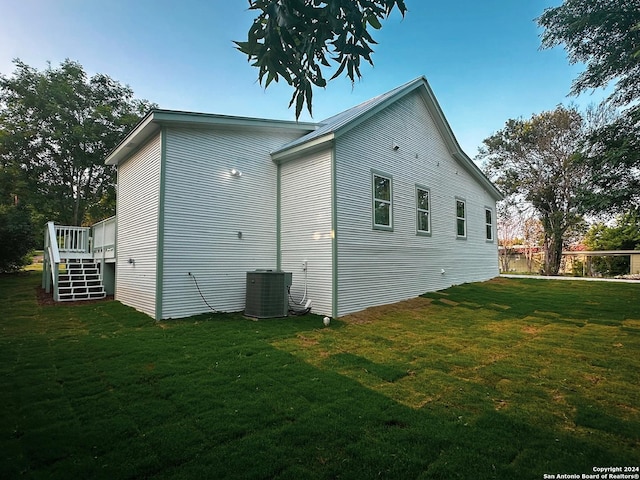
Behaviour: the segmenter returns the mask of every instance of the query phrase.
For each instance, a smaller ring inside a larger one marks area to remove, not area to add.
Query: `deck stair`
[[[70,301],[100,299],[105,298],[106,294],[97,262],[92,259],[81,259],[63,259],[62,261],[64,268],[60,271],[58,279],[58,293],[59,301]]]
[[[115,238],[116,222],[114,216],[95,224],[91,227],[58,225],[51,221],[47,222],[44,233],[44,242],[42,288],[48,293],[52,293],[54,301],[71,301],[101,299],[114,292],[115,279],[116,243]]]

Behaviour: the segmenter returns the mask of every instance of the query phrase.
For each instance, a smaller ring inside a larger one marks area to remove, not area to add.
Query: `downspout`
[[[276,233],[276,270],[280,271],[282,267],[281,237],[281,163],[276,163]]]
[[[334,142],[331,148],[331,237],[332,259],[332,317],[336,319],[339,315],[338,288],[338,225],[337,202],[337,186],[336,163],[336,147]]]

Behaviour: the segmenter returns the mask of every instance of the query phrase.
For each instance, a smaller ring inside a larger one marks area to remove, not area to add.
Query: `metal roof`
[[[434,94],[425,77],[421,76],[390,91],[366,101],[343,112],[319,122],[319,127],[313,131],[285,145],[271,153],[272,159],[280,163],[297,157],[303,153],[317,149],[329,144],[337,138],[398,100],[415,91],[419,92],[439,131],[451,155],[478,181],[483,184],[496,200],[500,200],[505,197],[461,148],[436,99]]]
[[[319,128],[308,134],[287,144],[272,152],[272,156],[298,146],[330,134],[335,134],[345,127],[352,126],[353,122],[364,116],[368,118],[370,113],[377,111],[379,106],[385,106],[397,96],[402,96],[421,85],[424,78],[419,77],[386,93],[377,96],[347,110],[319,122]]]
[[[472,176],[486,187],[496,199],[502,199],[503,195],[463,151],[457,141],[425,77],[422,76],[317,123],[313,123],[263,119],[156,109],[149,112],[115,148],[106,158],[105,163],[109,165],[117,165],[133,153],[164,125],[187,125],[197,127],[209,126],[224,127],[242,127],[288,129],[299,131],[302,136],[270,153],[275,162],[285,161],[316,148],[321,148],[411,92],[419,92],[439,131],[450,153]]]

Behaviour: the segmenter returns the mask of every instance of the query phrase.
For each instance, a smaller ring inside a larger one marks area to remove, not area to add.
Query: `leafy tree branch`
[[[369,32],[369,28],[380,29],[382,20],[388,17],[395,8],[404,16],[407,9],[403,0],[249,0],[249,9],[259,12],[248,32],[247,41],[235,41],[237,49],[247,56],[252,65],[259,69],[258,79],[266,88],[274,81],[284,80],[295,89],[288,107],[294,105],[297,119],[305,105],[312,115],[313,86],[325,87],[327,83],[323,71],[334,64],[338,67],[329,80],[339,77],[344,72],[352,82],[361,77],[360,65],[363,60],[372,65],[373,47],[377,43]]]
[[[592,213],[618,213],[640,207],[640,105],[640,29],[640,0],[565,0],[560,6],[546,9],[536,22],[545,29],[542,35],[542,48],[562,46],[566,49],[570,64],[585,63],[587,68],[574,80],[571,93],[576,95],[589,89],[602,88],[612,83],[615,87],[608,101],[611,105],[626,108],[620,115],[591,132],[586,139],[580,161],[590,172],[588,187],[581,192],[584,209]]]
[[[537,20],[538,24],[545,29],[542,35],[542,48],[548,48],[563,45],[567,52],[570,64],[585,63],[587,68],[574,81],[571,93],[578,94],[590,89],[605,87],[611,82],[617,82],[611,98],[616,105],[625,105],[640,97],[640,20],[640,0],[565,0],[561,6],[546,9]]]

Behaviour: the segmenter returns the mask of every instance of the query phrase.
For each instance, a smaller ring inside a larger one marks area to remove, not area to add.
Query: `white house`
[[[152,110],[106,159],[107,164],[117,166],[118,180],[116,227],[115,298],[158,319],[185,317],[207,311],[209,305],[219,311],[242,311],[245,307],[246,273],[258,269],[277,269],[293,273],[292,297],[301,298],[305,289],[314,313],[337,317],[372,306],[391,303],[456,284],[490,279],[498,275],[497,241],[495,237],[495,205],[502,195],[460,148],[425,78],[419,78],[319,123],[304,123],[159,110]]]

